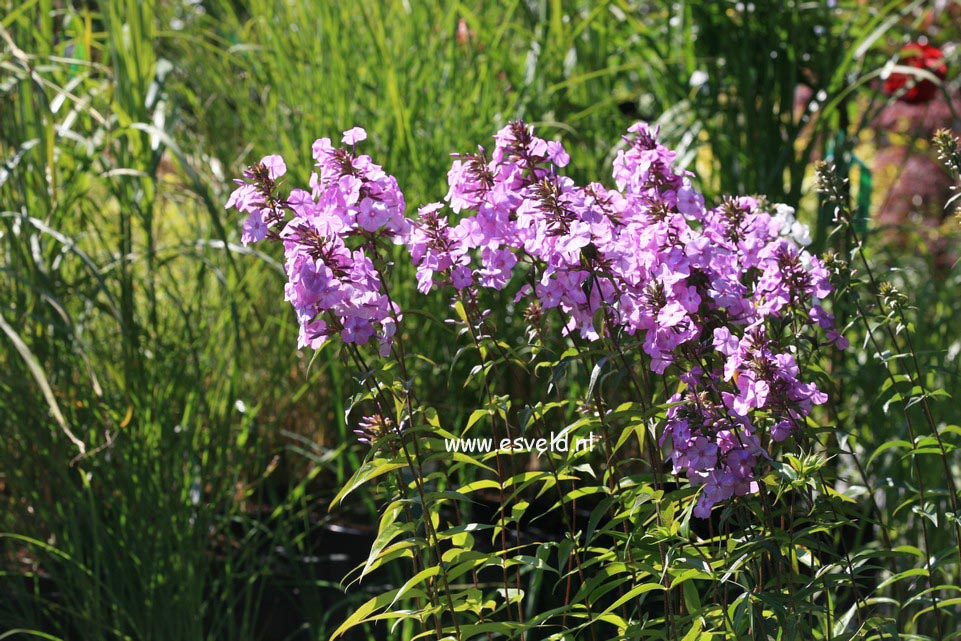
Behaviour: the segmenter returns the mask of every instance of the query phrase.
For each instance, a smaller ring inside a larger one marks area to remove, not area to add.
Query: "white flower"
[[[690,78],[689,83],[691,87],[698,88],[707,83],[709,76],[705,71],[701,70],[695,70],[692,74]]]
[[[771,217],[778,225],[779,235],[790,239],[801,246],[806,246],[811,244],[812,240],[808,225],[802,223],[796,220],[795,215],[795,209],[785,204],[776,204],[774,207],[775,214]]]
[[[811,244],[812,239],[809,226],[798,221],[795,221],[792,225],[788,234],[797,244],[805,247]]]

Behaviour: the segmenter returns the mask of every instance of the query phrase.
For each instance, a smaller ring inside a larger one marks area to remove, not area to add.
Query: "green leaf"
[[[363,464],[352,476],[331,501],[331,507],[342,502],[345,497],[358,488],[374,479],[398,469],[405,467],[406,463],[396,462],[392,462],[387,459],[381,458],[375,458]]]
[[[906,440],[900,439],[886,442],[876,449],[869,458],[866,467],[870,467],[872,463],[880,454],[889,449],[903,447],[910,449],[912,449],[912,444]]]
[[[440,566],[433,566],[420,571],[408,580],[397,592],[390,604],[391,607],[400,599],[404,597],[412,588],[433,577],[438,575],[441,570]]]
[[[877,590],[879,591],[885,587],[903,579],[907,578],[920,576],[925,577],[929,576],[928,570],[924,568],[914,568],[900,572],[886,579],[877,585]]]
[[[622,605],[648,592],[655,590],[664,590],[663,586],[657,583],[647,583],[635,587],[618,599],[604,610],[601,614],[607,614],[614,611]]]
[[[593,395],[593,392],[604,366],[609,358],[606,357],[602,357],[593,368],[590,378],[588,389],[586,394],[586,398],[591,399]]]
[[[477,409],[472,412],[468,420],[463,433],[467,434],[471,427],[475,424],[481,419],[485,417],[490,415],[490,411],[485,409]]]
[[[682,591],[685,605],[689,613],[696,614],[702,611],[701,603],[697,587],[693,581],[687,581],[682,584]],[[700,625],[699,622],[696,626],[699,631],[700,629]],[[689,637],[685,636],[685,640]]]
[[[7,630],[0,635],[0,641],[9,638],[14,637],[17,635],[27,635],[51,641],[63,641],[60,637],[53,636],[49,634],[40,631],[20,628]]]
[[[367,621],[373,613],[390,605],[394,600],[395,595],[399,592],[400,589],[393,589],[376,596],[370,599],[353,612],[333,633],[330,638],[331,641],[341,636],[350,629]]]
[[[76,437],[70,429],[60,409],[55,396],[42,367],[27,345],[7,322],[1,313],[0,315],[0,328],[9,338],[24,361],[41,390],[51,413],[62,431],[78,450],[81,456],[86,453],[86,445]]]
[[[457,491],[462,494],[468,494],[475,491],[486,489],[502,489],[499,483],[493,480],[487,479],[480,479],[459,487]]]
[[[713,638],[713,634],[709,632],[702,633],[702,627],[703,625],[701,620],[697,619],[689,631],[681,639],[681,641],[708,641]],[[697,612],[700,610],[692,610],[692,612]]]

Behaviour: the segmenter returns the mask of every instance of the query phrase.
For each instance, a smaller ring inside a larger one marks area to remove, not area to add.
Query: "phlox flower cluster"
[[[367,155],[357,155],[355,145],[367,138],[365,130],[356,127],[344,133],[342,147],[335,147],[327,137],[315,141],[311,149],[315,165],[307,190],[294,188],[285,199],[279,193],[280,180],[287,171],[281,156],[267,156],[246,171],[226,204],[249,215],[243,226],[242,241],[246,244],[267,239],[278,241],[284,245],[286,274],[285,297],[295,309],[300,327],[299,346],[317,349],[336,333],[344,342],[362,345],[376,338],[383,356],[389,353],[400,311],[387,294],[380,274],[373,259],[381,240],[404,243],[409,233],[409,222],[405,217],[405,199],[394,177],[389,175]]]
[[[829,343],[846,347],[819,301],[832,291],[824,265],[799,246],[811,242],[806,227],[796,221],[790,208],[778,205],[773,216],[754,197],[729,198],[710,210],[691,182],[691,174],[675,167],[675,153],[657,142],[657,131],[642,123],[632,126],[613,164],[614,190],[596,183],[580,186],[559,172],[570,161],[561,144],[537,138],[530,127],[516,121],[496,134],[494,148],[456,157],[449,172],[446,204],[460,218],[453,224],[442,212],[442,202],[421,207],[407,244],[417,269],[418,290],[426,293],[437,285],[504,290],[517,272],[524,274],[514,300],[526,299],[540,310],[558,309],[564,320],[564,334],[575,332],[588,341],[624,334],[638,338],[654,373],[676,372],[687,389],[674,397],[661,443],[670,450],[675,474],[686,473],[692,483],[703,487],[694,512],[704,518],[718,501],[758,491],[755,474],[769,440],[780,441],[803,424],[812,407],[827,400],[813,383],[802,382],[796,358],[798,338],[785,342],[782,328],[789,325],[794,336],[817,337],[821,328]]]
[[[788,206],[769,207],[752,197],[729,197],[711,209],[691,182],[692,174],[675,166],[676,155],[657,141],[657,130],[642,123],[631,126],[613,163],[614,189],[594,182],[582,187],[560,172],[571,160],[561,144],[536,137],[531,127],[515,121],[496,133],[493,149],[456,156],[448,173],[449,190],[444,201],[421,206],[415,220],[405,219],[405,201],[395,179],[354,148],[367,137],[360,127],[345,132],[340,148],[324,137],[312,145],[316,165],[307,190],[293,189],[285,199],[277,190],[287,168],[280,156],[267,156],[247,171],[226,205],[247,213],[242,239],[245,244],[269,238],[284,244],[288,282],[284,290],[300,321],[300,345],[317,348],[336,333],[347,343],[364,344],[376,338],[384,355],[389,353],[400,311],[389,297],[374,258],[385,241],[406,245],[416,269],[417,288],[422,294],[442,285],[473,294],[479,289],[512,290],[516,302],[527,301],[532,318],[555,310],[563,320],[563,333],[589,341],[609,340],[613,348],[636,341],[654,374],[675,376],[685,385],[671,400],[661,441],[677,475],[686,474],[691,483],[702,488],[693,512],[703,519],[718,502],[758,491],[757,473],[772,441],[782,441],[804,424],[813,407],[827,399],[814,383],[801,380],[801,341],[847,347],[821,302],[832,290],[824,264],[803,249],[811,237]]]

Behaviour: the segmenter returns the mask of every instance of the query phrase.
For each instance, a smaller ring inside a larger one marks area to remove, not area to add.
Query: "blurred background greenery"
[[[959,129],[952,110],[960,15],[953,2],[563,0],[441,1],[91,0],[0,0],[0,516],[0,635],[71,639],[323,639],[363,596],[338,585],[355,554],[365,555],[377,510],[370,495],[328,514],[328,501],[365,456],[345,418],[345,401],[356,385],[332,349],[309,366],[310,354],[296,350],[295,318],[281,296],[284,277],[275,251],[240,247],[238,222],[222,205],[242,167],[268,153],[282,153],[297,182],[306,182],[311,141],[361,124],[371,134],[365,150],[399,179],[411,208],[443,197],[451,153],[473,150],[507,121],[521,117],[568,148],[576,181],[607,180],[618,137],[637,119],[656,121],[707,194],[761,193],[799,208],[801,218],[813,225],[817,252],[836,244],[812,187],[812,160],[830,156],[849,174],[875,268],[910,294],[916,343],[929,389],[959,390],[957,223],[933,197],[897,183],[912,158],[933,158],[928,141],[939,111],[901,112],[878,88],[903,43],[923,38],[942,47],[950,63],[939,124]],[[879,393],[885,372],[857,328],[850,329],[854,349],[829,366],[837,386],[830,416],[851,451],[869,452],[906,434],[904,422]],[[413,313],[406,331],[428,338],[416,376],[436,381],[434,403],[455,419],[471,408],[443,385],[454,350],[441,325],[424,320],[448,314],[443,299],[418,300],[408,284],[397,296]],[[914,493],[911,466],[901,457],[877,456],[867,471],[891,507]],[[904,513],[886,526],[901,543],[912,544],[916,515]],[[961,424],[961,406],[941,405],[944,423]],[[396,283],[412,283],[408,266],[398,261]],[[885,219],[877,212],[905,201],[903,213]],[[893,147],[905,150],[883,166],[871,166]]]

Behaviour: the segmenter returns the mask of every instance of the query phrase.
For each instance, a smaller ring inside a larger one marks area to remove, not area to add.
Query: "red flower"
[[[937,85],[927,78],[920,79],[916,76],[902,73],[893,73],[884,81],[883,90],[886,95],[894,95],[907,86],[913,84],[910,88],[899,96],[898,100],[912,104],[917,104],[931,101],[937,95]],[[899,64],[925,70],[942,80],[947,76],[947,67],[941,50],[934,46],[916,43],[910,43],[901,48]]]

